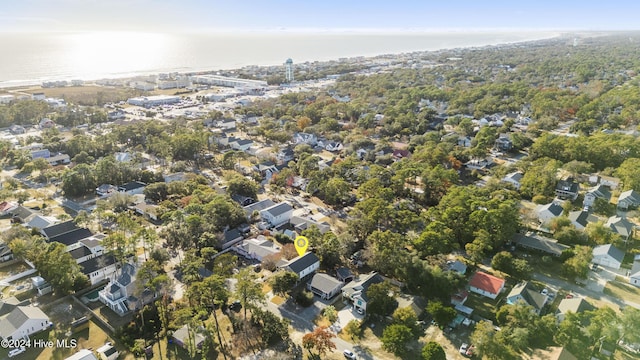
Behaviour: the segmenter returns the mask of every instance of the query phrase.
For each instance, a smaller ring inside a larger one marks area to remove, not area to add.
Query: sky
[[[539,30],[543,31],[554,30],[570,31],[581,30],[640,30],[640,2],[628,0],[553,0],[524,1],[488,0],[325,0],[318,1],[298,0],[88,0],[24,0],[16,1],[0,0],[0,32],[85,31],[136,31],[159,32],[274,31],[364,31],[368,32],[417,31]]]

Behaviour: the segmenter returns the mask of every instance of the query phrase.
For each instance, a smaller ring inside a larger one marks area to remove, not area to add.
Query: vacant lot
[[[604,289],[604,293],[611,296],[615,297],[619,299],[627,300],[636,303],[640,303],[640,288],[618,281],[611,281],[607,283]]]
[[[91,85],[86,86],[53,88],[31,88],[24,90],[24,93],[33,94],[33,93],[42,92],[48,97],[59,98],[63,98],[69,103],[84,105],[101,105],[108,102],[117,102],[126,100],[139,94],[140,93],[132,89],[122,88],[106,87]]]

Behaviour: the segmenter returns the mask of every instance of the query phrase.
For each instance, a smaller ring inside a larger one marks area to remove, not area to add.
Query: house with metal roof
[[[545,224],[549,223],[552,219],[561,216],[564,210],[561,205],[555,202],[551,202],[551,203],[543,205],[539,205],[536,209],[536,213],[539,220],[541,224]]]
[[[601,199],[607,202],[611,201],[611,193],[608,187],[604,185],[600,184],[589,190],[584,196],[583,205],[585,207],[591,206],[595,203],[596,199]]]
[[[286,263],[278,267],[289,270],[297,274],[300,281],[303,281],[314,274],[320,265],[320,261],[318,257],[312,252],[308,252],[300,256],[299,256],[290,260]]]
[[[479,271],[474,274],[469,282],[469,291],[494,299],[498,296],[498,294],[504,290],[505,280],[481,271]]]
[[[276,227],[284,224],[289,222],[292,216],[293,208],[292,206],[285,202],[282,202],[277,204],[260,211],[260,214],[263,220],[271,225],[271,226]]]
[[[539,315],[548,298],[547,295],[543,295],[536,289],[533,286],[529,281],[525,281],[515,286],[514,286],[507,296],[506,303],[513,305],[519,302],[523,302],[528,305],[532,307],[535,313]]]
[[[569,213],[568,217],[571,222],[576,228],[578,230],[584,230],[589,223],[594,223],[599,221],[599,218],[591,214],[587,211],[582,210],[580,211],[573,211]]]
[[[323,299],[330,299],[339,293],[344,284],[344,283],[330,275],[322,273],[316,273],[308,284],[307,286],[310,291],[319,296]]]
[[[571,312],[576,314],[581,313],[587,311],[595,310],[595,307],[584,299],[579,297],[573,297],[575,298],[562,299],[560,303],[556,312],[556,317],[559,322],[563,320],[567,313]]]
[[[621,250],[610,244],[597,246],[593,249],[593,256],[592,263],[611,268],[615,269],[619,269],[623,261],[625,253]]]
[[[640,194],[633,190],[627,190],[629,191],[622,192],[619,196],[617,205],[618,209],[625,210],[632,208],[638,207],[640,204]]]
[[[611,231],[619,235],[626,241],[632,236],[635,225],[629,221],[624,217],[617,216],[613,216],[609,218],[605,224],[605,226],[611,229]]]
[[[0,317],[0,338],[4,340],[20,339],[25,337],[47,329],[52,325],[48,317],[40,308],[33,306],[17,306],[6,314]]]

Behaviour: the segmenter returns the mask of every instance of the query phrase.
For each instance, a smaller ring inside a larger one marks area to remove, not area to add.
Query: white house
[[[292,259],[287,263],[279,267],[296,273],[298,275],[300,282],[306,279],[312,275],[319,268],[320,262],[319,258],[312,252],[308,252],[300,256]]]
[[[339,142],[327,142],[325,146],[325,149],[330,152],[337,152],[343,150],[343,144]]]
[[[106,280],[116,272],[117,268],[116,264],[117,262],[115,258],[111,255],[101,255],[89,259],[79,264],[79,265],[83,274],[85,274],[89,279],[92,286],[102,281]]]
[[[609,189],[605,186],[600,184],[595,187],[591,189],[585,194],[583,204],[584,207],[592,206],[598,198],[609,202],[611,198],[611,193]]]
[[[366,312],[366,309],[368,300],[367,291],[371,285],[383,282],[383,278],[375,272],[372,272],[363,277],[359,277],[346,284],[342,289],[342,296],[353,304],[354,309]]]
[[[619,197],[617,206],[619,209],[626,210],[633,207],[638,207],[640,204],[640,194],[639,194],[633,190],[627,190],[629,191],[622,192]]]
[[[513,288],[507,296],[506,304],[514,305],[519,302],[523,302],[530,306],[534,309],[535,313],[539,315],[541,311],[547,300],[547,295],[542,294],[534,288],[530,282],[524,281]]]
[[[299,144],[307,144],[311,146],[315,146],[317,144],[318,140],[316,135],[315,134],[303,133],[295,133],[293,139],[294,143]]]
[[[617,248],[610,244],[597,246],[593,249],[593,256],[592,263],[615,269],[619,269],[621,265],[624,258],[625,253],[621,250]]]
[[[474,274],[469,283],[469,290],[475,293],[494,299],[498,296],[498,294],[504,290],[505,280],[496,277],[487,273],[479,271]]]
[[[330,275],[321,273],[316,273],[313,277],[311,281],[308,285],[308,289],[323,299],[330,299],[339,293],[344,283]]]
[[[598,217],[589,213],[588,211],[580,210],[576,211],[573,211],[569,213],[568,217],[571,222],[576,228],[578,230],[584,230],[589,223],[594,223],[599,221]]]
[[[52,325],[47,315],[40,309],[34,306],[17,306],[9,312],[1,317],[0,318],[0,337],[4,340],[14,340],[22,338],[47,329]]]
[[[636,255],[634,258],[634,262],[632,268],[630,272],[629,279],[630,284],[640,287],[640,255]]]
[[[149,290],[148,294],[136,292],[136,282],[137,266],[130,263],[125,263],[122,267],[119,272],[112,275],[110,281],[99,293],[99,300],[119,315],[123,316],[130,311],[138,308],[147,303],[155,297]]]
[[[544,205],[540,205],[536,208],[536,212],[540,223],[545,224],[549,223],[553,219],[561,215],[562,215],[564,209],[556,202],[552,202]]]
[[[120,354],[114,346],[110,343],[106,343],[106,344],[98,348],[96,351],[99,355],[101,360],[116,360]]]
[[[257,237],[259,238],[255,238],[243,240],[231,248],[235,252],[240,255],[248,259],[253,259],[258,261],[262,261],[266,256],[272,255],[280,252],[280,248],[275,246],[273,242],[268,240],[262,236]]]
[[[505,182],[510,184],[513,185],[516,190],[519,190],[521,185],[520,182],[523,176],[524,175],[520,172],[514,172],[507,174],[502,180],[502,182]]]
[[[569,299],[563,299],[560,303],[557,310],[556,315],[558,322],[561,322],[568,313],[571,312],[577,314],[587,311],[595,310],[595,307],[582,298],[576,297]]]
[[[276,227],[289,222],[292,216],[293,209],[292,206],[285,202],[282,202],[260,211],[260,215],[264,221],[269,223],[271,226]]]
[[[245,152],[246,151],[253,145],[253,141],[248,139],[235,139],[234,141],[230,141],[228,144],[232,149]]]

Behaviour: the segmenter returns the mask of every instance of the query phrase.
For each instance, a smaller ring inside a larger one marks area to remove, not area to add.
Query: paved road
[[[293,330],[302,334],[313,331],[315,325],[310,321],[284,308],[284,306],[279,306],[273,303],[269,299],[265,307],[262,307],[282,318],[290,320]],[[333,341],[336,345],[335,353],[341,354],[346,349],[354,351],[358,355],[358,359],[371,360],[377,359],[373,355],[364,349],[345,341],[338,337],[335,337]]]
[[[625,306],[631,306],[640,309],[640,304],[635,303],[627,300],[617,298],[598,292],[589,289],[580,285],[569,283],[563,280],[549,277],[538,273],[533,273],[533,279],[546,283],[554,287],[575,293],[583,297],[587,297],[606,302],[615,305],[624,307]]]

